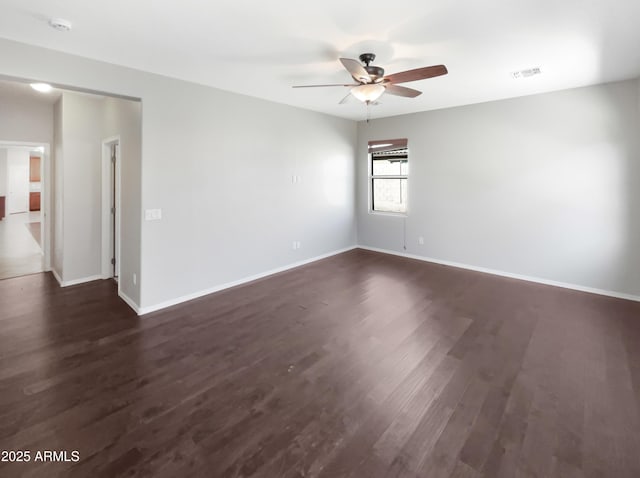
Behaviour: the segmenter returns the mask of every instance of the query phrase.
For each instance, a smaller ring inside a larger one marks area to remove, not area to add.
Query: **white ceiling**
[[[337,60],[340,56],[355,58],[362,52],[374,52],[378,57],[375,63],[390,73],[435,64],[445,64],[451,72],[447,76],[405,84],[425,92],[420,97],[412,99],[383,95],[380,105],[372,107],[371,117],[382,117],[506,98],[624,79],[640,77],[640,0],[480,0],[363,1],[327,0],[312,2],[297,0],[264,1],[250,0],[221,1],[183,0],[178,2],[143,0],[111,0],[103,2],[76,0],[3,0],[0,9],[0,37],[153,72],[342,117],[360,120],[366,116],[365,106],[355,100],[343,105],[336,104],[347,92],[344,88],[292,89],[293,84],[341,83],[350,79]],[[61,33],[47,26],[49,17],[61,17],[73,22],[72,32]],[[540,66],[544,74],[529,79],[513,80],[511,71]]]

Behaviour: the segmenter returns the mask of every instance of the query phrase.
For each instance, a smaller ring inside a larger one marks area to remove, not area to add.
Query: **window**
[[[371,210],[375,212],[381,212],[407,214],[408,162],[407,139],[397,139],[393,140],[369,141],[371,200]]]

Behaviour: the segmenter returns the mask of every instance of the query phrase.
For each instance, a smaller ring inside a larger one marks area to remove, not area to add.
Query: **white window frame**
[[[379,215],[404,216],[404,217],[408,216],[409,210],[409,198],[408,191],[410,186],[409,171],[404,175],[373,175],[373,165],[374,153],[368,153],[368,167],[369,213]],[[374,191],[374,179],[406,179],[407,197],[405,211],[403,212],[385,211],[375,210]],[[398,148],[406,150],[407,160],[407,166],[408,164],[409,152],[408,147]]]

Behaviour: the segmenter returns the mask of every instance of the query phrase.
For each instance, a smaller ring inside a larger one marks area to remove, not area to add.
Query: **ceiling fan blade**
[[[447,68],[443,65],[435,65],[433,66],[425,67],[401,72],[385,76],[383,81],[395,84],[420,80],[439,76],[447,74],[448,72]]]
[[[387,84],[389,85],[385,85],[386,93],[388,94],[405,97],[413,98],[418,96],[422,94],[422,92],[417,90],[405,87],[392,84]]]
[[[370,76],[359,61],[352,59],[344,58],[340,58],[340,61],[342,64],[356,81],[368,83],[372,81]]]
[[[358,86],[361,84],[358,83],[354,84],[333,84],[313,85],[300,85],[292,86],[292,88],[307,88],[326,87],[335,87],[339,86],[346,87],[351,87]]]

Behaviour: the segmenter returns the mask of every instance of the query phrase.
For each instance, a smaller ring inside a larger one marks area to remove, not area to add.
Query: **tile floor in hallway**
[[[41,216],[40,210],[32,212],[12,214],[8,215],[0,221],[0,279],[42,272],[44,268],[42,250],[29,229],[28,223],[40,222]]]

